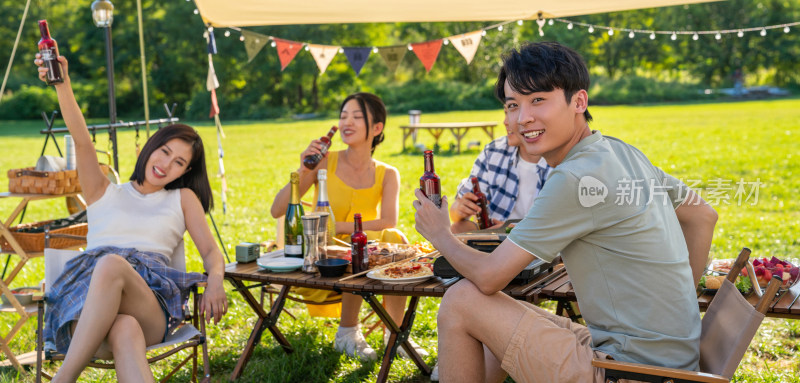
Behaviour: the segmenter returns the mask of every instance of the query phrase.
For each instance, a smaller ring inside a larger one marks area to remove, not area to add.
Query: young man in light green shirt
[[[528,44],[506,55],[497,85],[503,87],[509,118],[516,118],[527,151],[543,155],[553,169],[529,213],[491,255],[483,254],[464,245],[450,233],[446,202],[438,209],[417,190],[416,229],[432,243],[465,278],[447,291],[439,311],[439,370],[441,382],[500,381],[509,373],[516,381],[579,382],[603,382],[603,371],[591,366],[592,358],[609,356],[619,360],[696,370],[699,356],[700,318],[694,288],[705,266],[717,217],[716,212],[682,183],[651,164],[644,154],[626,143],[589,130],[588,94],[589,76],[584,62],[576,52],[557,43]],[[561,254],[574,288],[586,327],[509,297],[500,292],[535,256],[549,262]]]

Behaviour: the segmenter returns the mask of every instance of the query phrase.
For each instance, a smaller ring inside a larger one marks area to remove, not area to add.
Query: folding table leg
[[[290,288],[290,286],[283,286],[276,300],[273,304],[268,314],[261,305],[253,296],[247,286],[240,280],[230,278],[230,280],[256,314],[258,318],[242,353],[235,367],[231,376],[232,381],[238,379],[242,374],[245,367],[253,353],[255,346],[260,342],[264,329],[269,329],[273,336],[283,348],[286,353],[291,353],[294,351],[291,345],[277,327],[277,321],[283,307]]]
[[[390,336],[377,379],[378,383],[386,382],[394,358],[396,354],[398,345],[402,346],[423,374],[427,376],[431,374],[431,369],[422,359],[408,341],[410,331],[414,322],[419,297],[412,296],[402,322],[400,326],[397,325],[373,293],[365,292],[359,293],[384,323],[390,332]]]

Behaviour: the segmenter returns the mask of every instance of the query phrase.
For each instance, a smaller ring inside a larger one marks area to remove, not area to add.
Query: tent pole
[[[144,46],[143,29],[143,16],[141,0],[137,0],[138,25],[139,35],[140,57],[142,78],[143,96],[144,112],[146,124],[146,133],[148,140],[150,136],[150,127],[149,120],[150,120],[147,79],[146,68],[146,62]]]
[[[31,0],[27,0],[26,4],[17,34],[7,68],[3,79],[2,86],[0,86],[0,99],[2,99],[7,82],[14,59],[16,50],[21,36],[24,24],[26,20],[29,7]]]

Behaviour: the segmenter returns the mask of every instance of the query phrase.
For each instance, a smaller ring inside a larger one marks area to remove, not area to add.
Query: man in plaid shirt
[[[508,134],[487,144],[476,160],[468,177],[462,180],[457,189],[457,195],[450,209],[450,215],[452,223],[451,230],[454,234],[477,229],[477,225],[469,218],[479,213],[477,198],[473,193],[470,178],[474,176],[478,178],[481,191],[485,194],[489,203],[489,216],[495,226],[503,224],[506,220],[523,218],[543,186],[550,168],[541,156],[533,155],[519,149],[522,139],[517,128],[517,118],[516,111],[510,115],[504,107],[505,116],[504,123]],[[505,94],[496,94],[501,102],[505,102]]]

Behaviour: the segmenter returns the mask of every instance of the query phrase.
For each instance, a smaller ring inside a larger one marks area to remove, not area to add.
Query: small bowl
[[[322,277],[337,277],[342,276],[350,263],[348,260],[343,259],[331,258],[320,260],[316,261],[315,264],[319,270]]]
[[[33,303],[33,295],[40,292],[39,288],[33,287],[20,287],[11,290],[13,295],[14,295],[21,305],[28,305]],[[3,305],[10,306],[11,304],[8,298],[4,294],[1,297]]]

